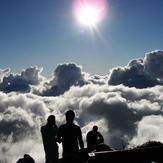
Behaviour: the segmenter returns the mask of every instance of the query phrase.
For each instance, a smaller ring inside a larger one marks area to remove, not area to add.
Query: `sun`
[[[97,7],[91,6],[85,5],[87,6],[82,6],[80,11],[79,12],[78,19],[79,23],[81,23],[83,25],[88,26],[90,27],[95,26],[99,23],[100,19],[98,18],[100,18],[100,14],[99,9],[95,8]]]
[[[107,7],[107,0],[74,0],[73,5],[73,9],[74,15],[78,23],[79,23],[84,26],[92,28],[97,26],[103,19],[106,15]]]

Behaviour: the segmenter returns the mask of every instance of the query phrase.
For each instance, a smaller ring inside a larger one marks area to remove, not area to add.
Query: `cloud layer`
[[[0,84],[0,90],[3,92],[8,93],[13,91],[18,92],[29,92],[30,90],[30,85],[38,85],[41,81],[43,77],[42,78],[40,74],[41,72],[43,70],[36,67],[31,67],[24,70],[20,73],[22,74],[12,74],[12,73],[7,76],[3,73],[7,71],[7,69],[3,71],[2,72],[3,76],[4,76],[1,83]]]
[[[138,59],[130,61],[128,65],[124,67],[113,68],[110,73],[105,76],[95,75],[97,76],[91,76],[87,73],[83,72],[81,66],[71,63],[61,64],[57,66],[52,77],[49,79],[45,77],[41,74],[43,68],[31,67],[24,70],[19,74],[11,74],[10,69],[0,70],[0,76],[1,80],[0,85],[0,139],[1,144],[0,149],[0,155],[3,156],[0,161],[5,161],[8,163],[13,163],[25,153],[29,153],[40,163],[44,161],[44,153],[41,140],[40,127],[46,123],[46,119],[51,114],[55,114],[58,126],[65,123],[64,113],[69,109],[75,110],[76,116],[75,122],[81,126],[84,140],[88,131],[92,128],[93,125],[98,125],[100,132],[104,135],[105,143],[114,148],[122,148],[122,141],[126,143],[126,145],[133,146],[143,143],[150,140],[155,140],[163,142],[163,112],[162,108],[163,104],[163,88],[162,84],[163,72],[163,51],[155,51],[145,55],[144,59]],[[18,150],[21,145],[21,152]]]
[[[54,72],[54,75],[51,80],[47,83],[47,87],[46,90],[44,90],[42,95],[49,96],[57,96],[64,93],[65,91],[69,90],[72,85],[80,85],[80,86],[84,85],[85,81],[84,80],[84,74],[82,72],[81,67],[80,67],[73,63],[68,63],[70,64],[66,64],[58,65]]]
[[[161,84],[162,86],[163,70],[163,64],[162,66],[163,60],[163,51],[154,51],[150,53],[147,53],[144,59],[138,59],[130,61],[127,66],[114,68],[111,70],[110,81],[109,79],[109,84],[114,85],[124,84],[126,86],[140,88],[154,87],[153,86]]]

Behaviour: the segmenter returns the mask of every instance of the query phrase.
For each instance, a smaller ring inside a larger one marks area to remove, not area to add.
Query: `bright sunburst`
[[[74,14],[77,21],[81,24],[85,26],[91,27],[96,27],[97,24],[105,17],[106,13],[106,7],[107,5],[106,0],[74,0]]]
[[[100,19],[100,13],[98,9],[93,6],[91,6],[85,5],[87,6],[82,6],[80,12],[79,10],[78,20],[80,23],[86,26],[91,26],[89,27],[94,26],[100,21],[99,17]]]

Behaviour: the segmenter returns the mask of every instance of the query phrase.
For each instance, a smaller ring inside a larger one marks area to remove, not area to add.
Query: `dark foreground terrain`
[[[86,149],[82,151],[81,152],[80,158],[75,156],[70,156],[64,159],[60,159],[59,162],[60,163],[163,163],[163,144],[159,142],[148,142],[144,144],[135,148],[122,150],[116,150],[112,149],[106,145],[104,144],[99,144],[101,145],[97,146],[97,149],[89,153],[87,151],[87,149]],[[28,155],[24,155],[24,158],[19,159],[17,162],[18,163],[35,163],[34,159]]]
[[[96,151],[89,154],[88,162],[91,163],[153,163],[151,162],[158,163],[163,163],[163,144],[162,144],[158,142],[149,142],[142,145],[132,149],[122,150],[104,151]]]

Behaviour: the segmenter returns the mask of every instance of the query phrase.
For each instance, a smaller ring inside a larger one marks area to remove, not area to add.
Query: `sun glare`
[[[100,23],[102,19],[106,16],[107,8],[107,0],[74,0],[73,7],[73,9],[74,15],[76,19],[81,25],[93,28],[93,27],[97,27],[95,26]]]
[[[78,20],[81,24],[82,24],[86,26],[95,26],[99,21],[99,13],[98,9],[92,6],[83,6],[80,11],[78,17],[79,15]]]

